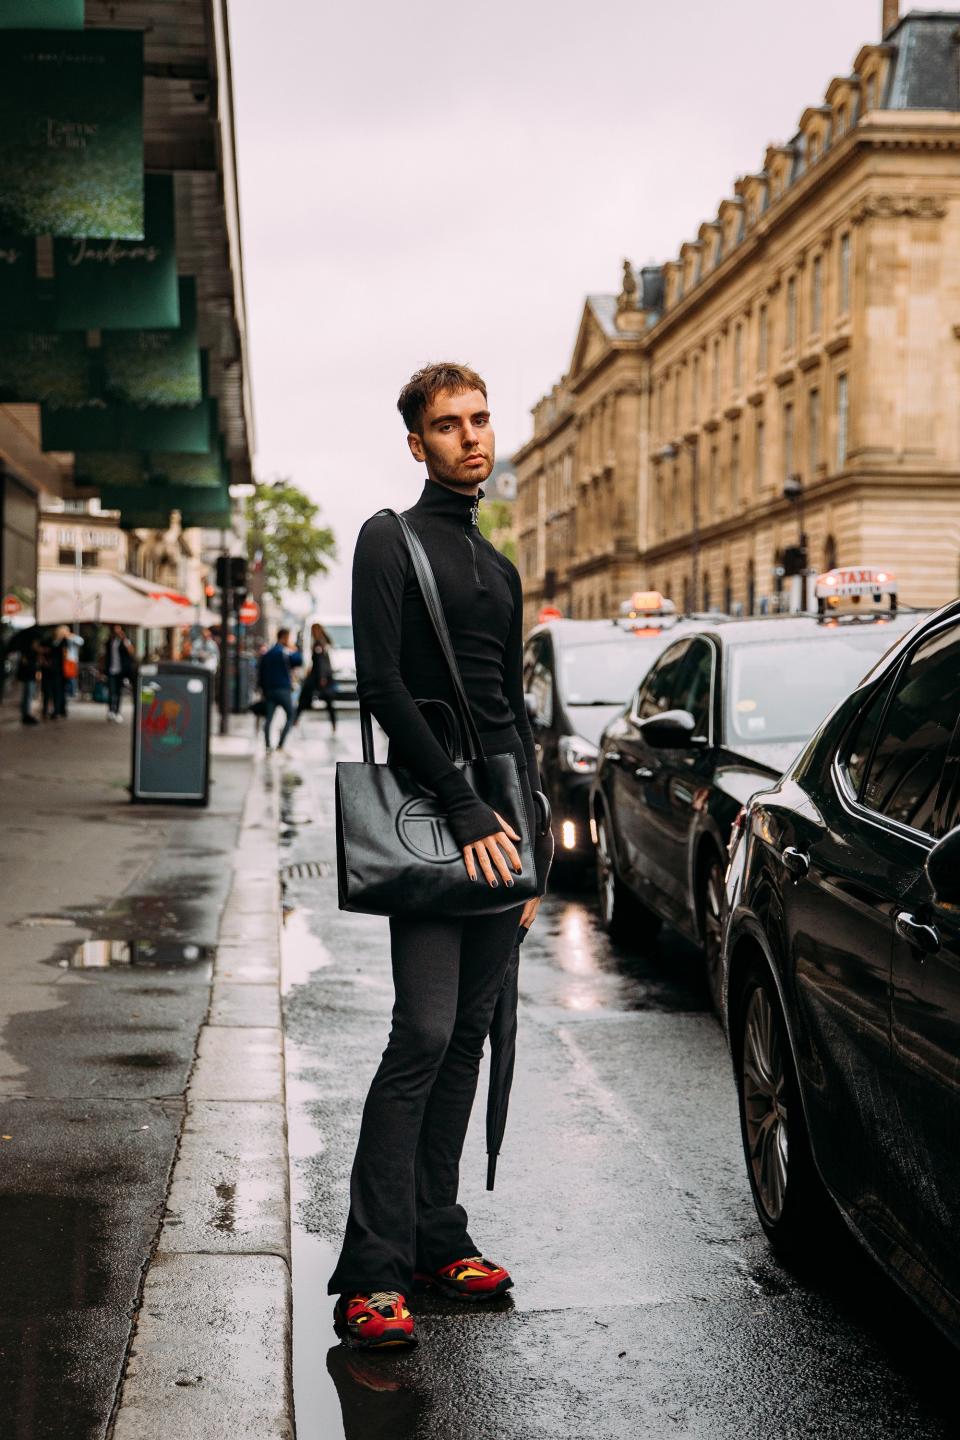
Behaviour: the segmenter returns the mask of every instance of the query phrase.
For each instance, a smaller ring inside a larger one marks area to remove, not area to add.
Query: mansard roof
[[[960,25],[960,11],[915,11],[906,15],[885,38],[885,44],[897,48],[886,96],[880,102],[882,107],[896,110],[917,109],[960,110],[960,72],[958,66],[957,30]]]

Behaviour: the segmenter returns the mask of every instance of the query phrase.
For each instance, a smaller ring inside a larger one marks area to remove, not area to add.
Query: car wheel
[[[701,868],[701,878],[699,904],[700,923],[707,978],[714,1009],[720,1014],[722,997],[721,992],[722,968],[722,916],[724,892],[724,867],[718,856],[713,853]]]
[[[793,1061],[780,1002],[770,974],[762,962],[755,963],[744,978],[733,1017],[733,1040],[738,1082],[742,1142],[753,1199],[762,1226],[773,1246],[783,1254],[799,1257],[816,1250],[822,1236],[827,1207],[823,1188],[813,1162]]]
[[[641,944],[652,941],[660,930],[662,922],[656,914],[641,904],[627,888],[617,874],[609,839],[607,821],[601,817],[597,822],[596,866],[600,915],[603,927],[614,939]]]

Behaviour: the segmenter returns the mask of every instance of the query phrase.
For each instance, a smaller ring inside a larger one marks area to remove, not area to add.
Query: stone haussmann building
[[[659,588],[680,606],[757,613],[800,601],[802,581],[789,575],[802,566],[813,573],[840,564],[877,564],[896,571],[904,603],[939,604],[960,591],[960,12],[912,12],[899,18],[896,0],[884,0],[882,42],[864,45],[847,74],[831,80],[822,102],[808,107],[790,141],[769,147],[757,172],[740,177],[714,217],[665,264],[639,270],[626,261],[619,295],[589,295],[568,372],[533,409],[534,433],[516,455],[518,554],[531,622],[546,602],[577,618],[606,616],[635,588]]]

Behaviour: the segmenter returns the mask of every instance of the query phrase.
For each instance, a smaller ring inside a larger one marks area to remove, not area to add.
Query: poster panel
[[[103,330],[99,353],[103,369],[104,397],[115,402],[151,406],[194,405],[202,400],[201,362],[197,336],[196,283],[192,277],[181,277],[179,285],[180,326],[176,329]]]
[[[172,174],[151,174],[144,177],[144,224],[142,238],[131,241],[117,235],[106,239],[85,236],[55,242],[54,317],[51,328],[91,330],[137,330],[145,328],[176,328],[181,324],[176,255],[174,185]]]
[[[143,34],[134,30],[27,30],[6,30],[0,52],[0,227],[20,235],[144,238],[143,141]]]
[[[5,329],[45,329],[52,323],[45,315],[39,298],[36,277],[36,246],[34,238],[17,236],[11,233],[0,233],[0,321]]]
[[[47,402],[72,406],[88,402],[95,393],[96,378],[90,352],[83,334],[41,333],[25,331],[0,331],[0,403],[20,402],[24,403]]]
[[[82,29],[84,24],[84,0],[0,0],[0,30],[13,29]]]
[[[44,404],[41,409],[41,448],[46,451],[142,451],[183,452],[202,455],[207,453],[215,436],[214,402],[205,399],[200,405],[159,407],[116,405],[98,401],[76,406]]]
[[[179,511],[184,528],[195,526],[218,528],[227,527],[231,522],[231,501],[226,490],[198,487],[152,485],[136,489],[105,485],[100,488],[100,501],[102,509],[119,510],[121,527],[125,529],[144,528],[165,529],[173,510]]]

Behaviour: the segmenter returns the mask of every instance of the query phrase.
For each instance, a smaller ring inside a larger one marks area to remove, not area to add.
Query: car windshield
[[[726,694],[726,728],[730,742],[773,743],[808,739],[834,706],[858,684],[880,655],[899,637],[885,625],[874,628],[826,630],[806,638],[733,646],[730,653]]]
[[[332,644],[335,648],[353,649],[354,644],[352,626],[348,624],[325,624],[324,628],[329,637]]]
[[[669,629],[654,634],[598,643],[566,644],[560,649],[558,682],[563,700],[570,705],[623,705],[671,638]]]

